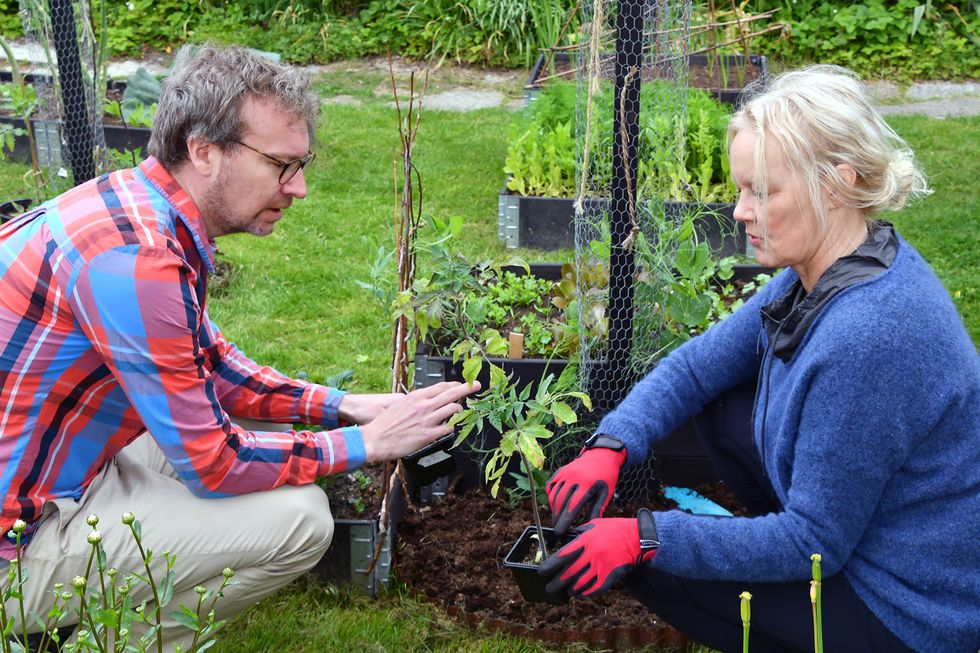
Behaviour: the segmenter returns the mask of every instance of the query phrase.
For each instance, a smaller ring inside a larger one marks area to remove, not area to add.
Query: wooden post
[[[514,359],[523,359],[524,341],[524,335],[518,332],[511,332],[509,335],[509,358]]]

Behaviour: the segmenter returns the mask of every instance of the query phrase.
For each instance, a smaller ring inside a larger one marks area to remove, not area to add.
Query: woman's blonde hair
[[[868,218],[881,210],[901,210],[910,196],[927,195],[931,192],[910,148],[871,105],[854,73],[846,68],[829,65],[813,65],[779,75],[767,83],[763,82],[747,89],[748,100],[738,109],[728,126],[729,147],[736,133],[746,130],[755,134],[755,191],[763,195],[763,211],[768,188],[764,154],[767,139],[773,139],[780,148],[787,164],[805,183],[815,212],[823,225],[827,226],[827,208],[823,198],[825,193],[845,205],[861,209]],[[841,164],[850,165],[858,175],[852,187],[836,168]]]

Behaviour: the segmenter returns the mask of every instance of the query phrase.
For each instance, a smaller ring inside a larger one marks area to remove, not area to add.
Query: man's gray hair
[[[202,46],[186,45],[178,51],[172,72],[163,82],[157,110],[153,122],[148,153],[154,156],[168,169],[173,170],[188,158],[187,141],[190,136],[225,148],[242,137],[241,109],[247,97],[273,101],[285,112],[306,120],[311,142],[314,138],[315,126],[320,106],[319,98],[310,90],[309,75],[300,69],[276,62],[262,55],[240,47],[220,48],[208,45]]]

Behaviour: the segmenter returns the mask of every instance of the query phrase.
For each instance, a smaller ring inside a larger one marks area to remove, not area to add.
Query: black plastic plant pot
[[[19,199],[10,200],[0,203],[0,223],[4,223],[27,210],[30,206],[34,204],[34,200],[29,198]]]
[[[456,435],[450,434],[403,458],[403,462],[408,478],[420,486],[427,485],[434,482],[440,478],[448,476],[456,470],[456,463],[451,451]]]
[[[538,528],[533,525],[527,527],[504,559],[504,567],[509,569],[525,600],[532,603],[548,603],[559,605],[567,603],[570,597],[564,591],[557,594],[548,593],[545,588],[550,579],[538,575],[539,563],[533,560],[538,548]],[[542,528],[547,548],[549,554],[553,553],[573,539],[579,533],[576,531],[569,532],[564,538],[558,538],[552,528]]]

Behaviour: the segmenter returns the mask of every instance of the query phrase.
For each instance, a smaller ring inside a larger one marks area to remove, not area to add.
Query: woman
[[[868,103],[857,80],[843,68],[814,66],[780,76],[737,111],[728,128],[732,174],[740,194],[734,216],[743,223],[759,263],[785,269],[731,317],[666,357],[603,421],[578,458],[557,471],[547,488],[558,531],[566,531],[585,505],[594,504],[584,532],[541,565],[552,590],[587,596],[605,590],[625,577],[628,590],[662,618],[699,641],[725,651],[741,649],[740,592],[752,593],[751,651],[813,649],[808,584],[813,552],[822,555],[824,640],[827,651],[978,651],[980,640],[980,359],[946,290],[919,254],[878,213],[900,209],[909,197],[929,193],[910,150]],[[643,462],[651,447],[718,395],[748,382],[757,383],[751,433],[717,433],[704,443],[722,478],[755,515],[747,518],[720,518],[641,510],[636,518],[600,519],[622,465]]]

